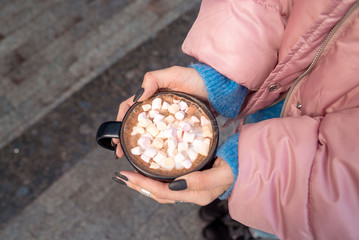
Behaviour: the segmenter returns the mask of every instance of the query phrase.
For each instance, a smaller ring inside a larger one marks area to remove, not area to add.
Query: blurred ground
[[[178,205],[161,205],[112,181],[114,171],[131,168],[125,159],[115,160],[112,153],[98,147],[94,140],[95,131],[101,122],[114,119],[119,103],[136,92],[140,85],[145,72],[174,65],[185,66],[195,60],[181,53],[181,45],[198,12],[199,1],[81,1],[48,1],[32,0],[19,7],[21,1],[0,1],[0,22],[19,16],[17,24],[10,21],[0,29],[0,120],[1,147],[0,152],[0,239],[201,239],[201,229],[206,224],[197,217],[198,206],[190,204]],[[38,25],[59,26],[60,17],[53,18],[53,14],[65,13],[62,4],[72,9],[68,15],[84,17],[73,19],[58,31],[65,36],[63,46],[58,40],[50,38],[55,34],[45,35]],[[20,47],[30,43],[38,50],[29,53],[26,59],[11,49],[17,43]],[[22,34],[16,36],[16,28],[43,14],[50,17],[40,19],[38,24],[26,30],[21,28]],[[71,35],[76,36],[76,32],[67,31],[80,23],[87,25],[80,40],[69,40]],[[23,41],[25,36],[29,39],[38,36],[41,41]],[[50,42],[59,44],[64,48],[50,47]],[[72,61],[70,65],[60,60],[68,57]],[[39,55],[38,51],[50,48],[49,52]],[[38,3],[43,9],[30,6]],[[42,6],[56,3],[58,7]],[[221,139],[225,138],[229,133],[222,133]],[[50,57],[54,49],[57,55]],[[53,9],[50,13],[45,9]],[[10,42],[8,35],[13,37]]]

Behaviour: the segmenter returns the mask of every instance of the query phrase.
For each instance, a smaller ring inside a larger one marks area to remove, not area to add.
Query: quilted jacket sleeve
[[[285,26],[287,17],[292,7],[292,1],[286,0],[273,0],[269,1],[255,0],[230,0],[226,1],[214,0],[203,0],[198,17],[187,36],[183,44],[182,48],[185,53],[214,68],[219,72],[228,78],[246,87],[250,90],[257,90],[262,82],[275,66],[277,62],[277,56]]]
[[[244,125],[239,136],[239,173],[229,201],[231,216],[243,224],[275,234],[281,239],[356,239],[359,235],[359,229],[355,226],[359,221],[359,205],[359,166],[358,162],[359,150],[355,141],[359,135],[359,126],[356,121],[359,117],[359,108],[328,114],[323,118],[312,118],[307,116],[272,119],[253,124]]]

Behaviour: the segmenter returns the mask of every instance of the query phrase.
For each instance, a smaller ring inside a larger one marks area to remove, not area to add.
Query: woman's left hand
[[[168,203],[172,204],[180,201],[194,203],[203,206],[208,204],[221,195],[232,185],[234,178],[233,173],[229,165],[223,159],[218,157],[214,162],[213,167],[207,170],[193,172],[175,179],[172,183],[165,183],[151,179],[142,175],[139,173],[128,171],[122,171],[114,178],[118,180],[125,182],[127,186],[150,197],[160,203]]]

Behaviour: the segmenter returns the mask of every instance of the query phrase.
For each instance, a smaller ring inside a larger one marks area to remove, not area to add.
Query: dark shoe
[[[254,240],[249,232],[247,227],[231,219],[228,214],[228,216],[226,216],[222,219],[217,219],[205,227],[202,232],[203,236],[206,240]]]
[[[211,222],[217,219],[221,218],[227,214],[228,214],[228,202],[225,200],[221,201],[223,200],[216,199],[211,203],[207,205],[200,208],[199,214],[201,219],[208,222]]]

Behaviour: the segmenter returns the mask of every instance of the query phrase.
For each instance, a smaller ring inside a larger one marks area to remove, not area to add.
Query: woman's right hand
[[[196,97],[204,102],[208,102],[208,95],[205,84],[199,73],[193,68],[185,67],[174,66],[169,68],[153,71],[146,73],[141,87],[145,90],[137,101],[143,101],[147,99],[160,90],[166,90],[184,92]],[[118,112],[116,121],[122,121],[126,113],[133,104],[134,95],[120,104]],[[117,144],[116,155],[117,157],[121,157],[124,155],[121,147],[119,143],[119,139],[113,139],[113,143]]]

